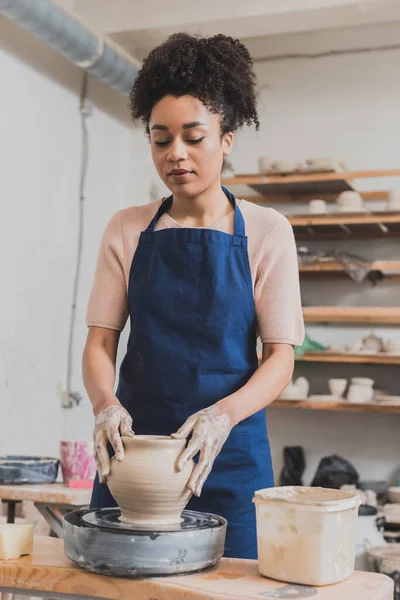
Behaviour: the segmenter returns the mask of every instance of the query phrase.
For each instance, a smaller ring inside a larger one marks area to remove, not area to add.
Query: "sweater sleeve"
[[[121,212],[117,212],[110,220],[103,235],[98,254],[94,280],[88,304],[86,315],[86,323],[88,327],[92,326],[101,327],[122,331],[128,318],[128,309],[127,286],[123,266],[123,256],[124,250]]]
[[[304,326],[301,301],[298,265],[296,245],[292,228],[287,218],[281,215],[276,221],[266,238],[262,255],[259,265],[255,285],[255,302],[259,333],[263,343],[286,343],[294,345],[302,345],[304,338]]]

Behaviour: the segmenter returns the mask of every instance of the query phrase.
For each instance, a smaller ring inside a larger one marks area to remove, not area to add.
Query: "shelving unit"
[[[375,403],[355,403],[343,402],[339,403],[331,402],[303,401],[305,400],[277,400],[272,403],[271,407],[280,408],[315,410],[319,411],[323,410],[328,411],[358,412],[375,413],[400,414],[400,405],[387,405]]]
[[[338,194],[343,191],[354,189],[353,182],[356,179],[364,179],[371,178],[400,176],[400,169],[392,169],[388,170],[348,171],[334,171],[314,173],[300,173],[284,175],[244,174],[239,174],[234,177],[223,179],[223,185],[246,185],[263,196],[279,195],[297,197],[303,201],[305,194],[321,195],[332,194]]]
[[[400,236],[400,212],[366,212],[362,213],[351,213],[319,215],[318,216],[308,215],[297,215],[288,218],[293,228],[296,239],[300,241],[312,241],[338,239],[357,239]]]
[[[349,277],[342,264],[332,261],[328,262],[316,262],[312,264],[299,266],[299,270],[301,278],[306,278],[337,277],[335,278]],[[374,261],[370,263],[369,272],[380,272],[385,278],[385,280],[400,280],[400,261]]]
[[[329,363],[358,364],[394,365],[400,365],[400,355],[393,355],[381,353],[377,354],[373,354],[361,353],[357,354],[343,353],[333,353],[326,351],[319,352],[307,352],[302,355],[295,358],[296,362],[306,362]],[[260,362],[262,359],[261,352],[258,357]]]
[[[225,186],[248,186],[254,193],[248,196],[241,194],[242,198],[255,203],[268,205],[286,202],[304,204],[313,198],[322,198],[328,202],[335,202],[337,195],[342,191],[355,189],[353,185],[355,179],[368,179],[380,177],[400,177],[400,169],[384,170],[300,173],[282,175],[242,174],[222,180]],[[324,215],[297,214],[288,217],[294,231],[296,241],[322,241],[400,237],[400,211],[366,211],[354,213],[340,213],[336,210]],[[400,325],[400,307],[384,307],[308,306],[303,308],[304,319],[306,323],[338,324],[393,325]],[[309,410],[400,414],[400,406],[374,403],[362,404],[352,404],[345,401],[339,402],[276,400],[272,407]],[[327,352],[307,352],[296,359],[296,363],[331,363],[381,365],[400,365],[400,356],[385,354],[353,354]],[[345,275],[345,270],[340,263],[332,261],[299,266],[300,277],[322,278]],[[400,278],[400,260],[377,260],[370,264],[370,271],[382,271],[388,278],[395,279]],[[385,201],[389,195],[388,189],[360,192],[365,201],[380,199]]]
[[[340,263],[333,262],[318,262],[313,264],[307,265],[301,265],[299,268],[300,273],[319,273],[342,272],[344,271],[344,267]],[[384,272],[391,272],[400,271],[400,261],[373,261],[370,266],[370,270],[378,270]]]
[[[400,365],[400,355],[394,355],[379,353],[381,354],[368,354],[364,353],[354,354],[322,352],[307,352],[301,356],[296,357],[296,362],[308,362],[331,363],[369,364],[384,365]]]
[[[305,323],[347,323],[393,325],[400,325],[400,308],[396,307],[353,307],[331,306],[310,306],[308,307],[303,307],[303,314]]]
[[[269,193],[265,195],[260,194],[240,195],[241,198],[253,203],[261,204],[282,203],[289,202],[293,203],[300,202],[304,203],[315,198],[315,194],[309,193],[295,194],[291,193],[271,194]],[[358,191],[365,201],[378,199],[385,200],[389,197],[389,190],[374,190],[372,191]],[[335,202],[337,197],[337,193],[325,192],[324,191],[323,198],[329,202]],[[226,179],[223,181],[226,182],[230,180]]]

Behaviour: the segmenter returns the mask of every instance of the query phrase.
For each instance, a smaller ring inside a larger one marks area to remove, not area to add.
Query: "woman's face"
[[[210,112],[200,100],[189,95],[177,98],[168,94],[160,100],[153,108],[149,124],[152,157],[158,173],[162,180],[174,195],[192,197],[200,194],[213,185],[220,185],[220,181],[223,158],[231,153],[233,137],[231,132],[221,137],[220,116]]]

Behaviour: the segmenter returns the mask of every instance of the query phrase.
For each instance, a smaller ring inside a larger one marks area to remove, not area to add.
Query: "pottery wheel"
[[[120,513],[119,508],[106,508],[97,510],[81,509],[70,512],[63,519],[65,554],[75,563],[89,571],[114,576],[137,577],[196,572],[213,565],[223,556],[226,531],[226,519],[216,515],[191,511],[183,511],[180,524],[148,529],[119,521]]]

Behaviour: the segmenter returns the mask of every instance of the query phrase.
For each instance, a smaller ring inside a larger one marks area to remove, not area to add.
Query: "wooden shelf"
[[[302,276],[340,275],[347,275],[343,265],[334,261],[330,262],[317,262],[312,264],[299,266],[299,271]],[[400,274],[400,261],[374,261],[370,263],[370,271],[380,271],[385,274],[389,278],[398,278]]]
[[[301,362],[312,362],[335,363],[347,363],[389,365],[400,365],[400,355],[389,355],[381,353],[379,354],[356,354],[334,353],[320,351],[322,352],[307,352],[301,356],[296,357],[296,361]]]
[[[368,178],[400,176],[400,169],[389,169],[391,170],[347,171],[335,171],[316,173],[300,173],[284,175],[240,174],[234,177],[223,179],[223,185],[247,185],[258,193],[264,196],[269,195],[295,194],[299,196],[305,194],[316,194],[320,195],[325,193],[336,194],[346,190],[350,190],[354,189],[352,183],[353,179],[363,179]]]
[[[338,403],[332,402],[322,402],[302,400],[277,400],[272,403],[271,407],[282,408],[335,411],[354,412],[382,413],[395,414],[400,414],[400,405],[385,405],[377,403],[370,403],[360,404],[345,402]]]
[[[276,203],[305,203],[315,198],[315,193],[305,193],[300,196],[293,193],[286,192],[288,193],[260,195],[255,194],[245,195],[241,194],[240,198],[254,203],[264,205],[264,204],[268,205]],[[358,191],[365,201],[376,200],[387,200],[390,194],[389,190],[370,190],[366,191]],[[336,203],[337,193],[324,192],[323,197],[327,202]]]
[[[310,323],[363,323],[367,324],[371,323],[378,324],[400,324],[400,308],[396,307],[352,307],[330,306],[311,306],[307,307],[303,307],[303,314],[305,322]]]
[[[307,362],[330,363],[368,364],[387,365],[400,365],[400,355],[388,355],[383,353],[375,354],[366,354],[362,353],[358,354],[334,353],[331,353],[327,351],[322,351],[318,352],[307,352],[301,356],[295,356],[295,362]],[[258,357],[260,362],[262,359],[261,352]]]
[[[310,215],[299,215],[288,217],[293,228],[296,239],[309,241],[316,240],[342,239],[355,238],[369,238],[400,236],[400,212],[374,212],[320,215],[316,216]]]
[[[291,224],[295,227],[303,226],[304,227],[319,227],[327,225],[343,225],[347,226],[354,225],[366,225],[373,224],[377,225],[381,224],[400,223],[400,211],[392,212],[382,211],[384,212],[341,213],[322,215],[297,215],[288,217]]]

